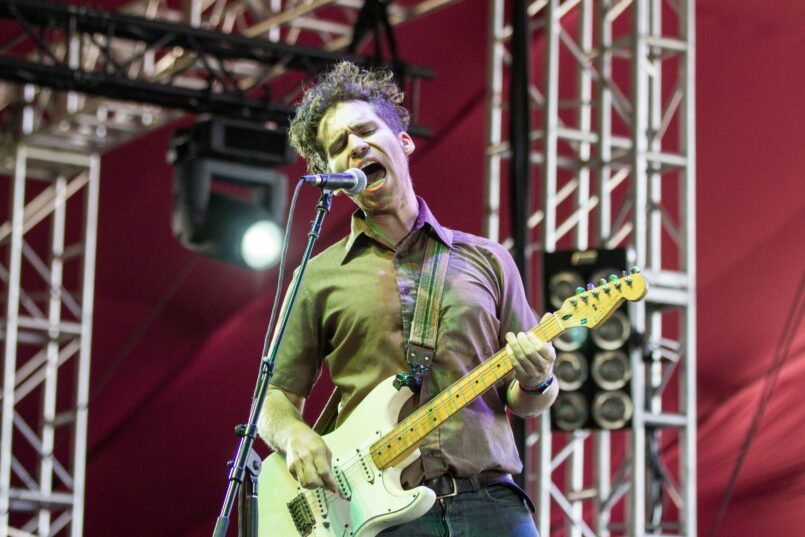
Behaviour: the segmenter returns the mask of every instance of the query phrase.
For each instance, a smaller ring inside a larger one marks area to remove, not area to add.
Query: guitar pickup
[[[338,492],[343,499],[347,500],[351,500],[351,489],[348,481],[345,475],[338,466],[334,466],[333,470]]]
[[[360,449],[356,449],[357,458],[362,469],[366,480],[373,485],[375,476],[370,464],[366,459],[366,454],[361,452]]]
[[[325,527],[329,527],[329,523],[326,520],[328,516],[328,511],[327,500],[325,490],[321,488],[318,488],[313,491],[314,493],[318,509],[318,513],[324,523]]]

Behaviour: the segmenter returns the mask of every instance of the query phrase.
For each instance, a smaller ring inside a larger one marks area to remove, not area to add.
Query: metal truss
[[[4,342],[0,460],[0,535],[81,535],[83,529],[87,415],[100,155],[178,119],[189,109],[284,123],[301,85],[298,78],[282,83],[292,69],[314,75],[327,62],[343,57],[364,0],[183,0],[177,10],[166,0],[135,0],[113,14],[74,6],[35,3],[28,0],[0,0],[0,16],[17,24],[17,33],[0,44],[0,77],[15,83],[0,83],[0,170],[11,175],[9,188],[13,202],[8,221],[0,226],[0,248],[9,254],[0,261],[0,276],[7,287],[1,337]],[[392,27],[408,22],[458,0],[410,0],[389,5],[388,18]],[[420,79],[430,77],[428,70],[403,65],[415,124]],[[80,211],[84,224],[74,244],[66,244],[69,224]],[[44,239],[43,228],[50,222],[50,239]]]
[[[696,350],[695,241],[694,0],[534,0],[528,8],[533,43],[545,48],[529,88],[532,108],[531,161],[540,194],[530,218],[531,252],[544,250],[630,247],[651,286],[648,297],[630,310],[638,332],[644,335],[642,349],[632,354],[632,396],[635,407],[632,427],[625,432],[585,431],[552,435],[547,415],[529,426],[527,465],[529,490],[538,500],[538,528],[543,537],[552,533],[573,536],[696,536]],[[486,187],[486,234],[499,241],[501,177],[512,151],[502,131],[507,109],[502,88],[512,54],[504,0],[490,0],[489,82]],[[551,526],[552,506],[565,523]]]
[[[0,79],[39,85],[32,96],[22,96],[17,87],[5,86],[0,93],[0,110],[13,117],[21,102],[36,106],[31,125],[23,125],[23,136],[36,136],[39,146],[103,152],[176,118],[176,109],[281,123],[287,122],[299,84],[279,97],[268,82],[289,71],[315,74],[344,55],[336,52],[349,44],[353,21],[362,2],[324,1],[315,2],[185,1],[183,11],[170,10],[164,1],[137,1],[116,14],[84,7],[16,0],[1,0],[0,15],[16,25],[17,33],[0,46]],[[430,70],[400,64],[400,74],[407,82],[414,119],[412,133],[428,134],[415,122],[420,80],[432,77]],[[456,0],[410,2],[407,8],[390,6],[389,22],[395,26]],[[356,63],[368,63],[366,58],[352,57]]]
[[[55,535],[69,527],[72,537],[82,536],[86,456],[87,416],[99,178],[99,156],[79,154],[19,145],[16,150],[11,188],[11,219],[0,227],[0,248],[7,253],[7,265],[0,263],[0,275],[7,288],[3,324],[4,355],[0,446],[0,535]],[[59,165],[61,172],[51,180],[44,181],[28,178],[28,171],[31,164]],[[68,227],[84,222],[77,242],[69,243]]]

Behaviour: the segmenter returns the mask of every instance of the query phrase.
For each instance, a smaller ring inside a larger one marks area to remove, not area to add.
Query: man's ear
[[[406,131],[401,131],[398,135],[398,137],[401,142],[403,150],[406,155],[409,155],[413,153],[415,149],[415,145],[410,135]]]

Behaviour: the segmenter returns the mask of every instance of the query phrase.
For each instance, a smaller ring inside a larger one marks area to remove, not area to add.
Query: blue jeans
[[[504,485],[490,485],[473,492],[467,492],[437,500],[433,507],[421,517],[406,524],[389,528],[377,535],[385,537],[539,537],[531,513],[518,492]]]

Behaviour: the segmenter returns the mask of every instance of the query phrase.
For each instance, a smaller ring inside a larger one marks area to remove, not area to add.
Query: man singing
[[[503,247],[487,239],[442,227],[422,199],[415,195],[407,161],[416,148],[406,129],[410,115],[401,104],[403,96],[387,71],[365,71],[345,61],[337,65],[305,93],[290,128],[291,143],[306,160],[312,173],[333,173],[359,167],[369,177],[366,189],[351,198],[358,207],[352,218],[350,233],[310,261],[276,361],[275,371],[260,418],[259,433],[272,448],[284,454],[289,472],[303,487],[336,490],[330,450],[320,436],[301,419],[301,409],[325,363],[341,398],[336,426],[344,422],[372,389],[387,378],[412,369],[406,355],[417,301],[426,300],[419,286],[429,242],[434,241],[448,252],[432,363],[421,371],[421,386],[408,407],[421,406],[505,345],[515,370],[424,438],[420,448],[422,456],[401,473],[404,488],[425,485],[434,491],[438,500],[426,514],[410,522],[383,530],[382,536],[537,536],[528,499],[510,478],[522,469],[505,408],[520,416],[537,416],[549,408],[559,391],[551,373],[556,354],[552,346],[526,331],[536,325],[513,260]],[[401,418],[413,409],[404,407]]]

